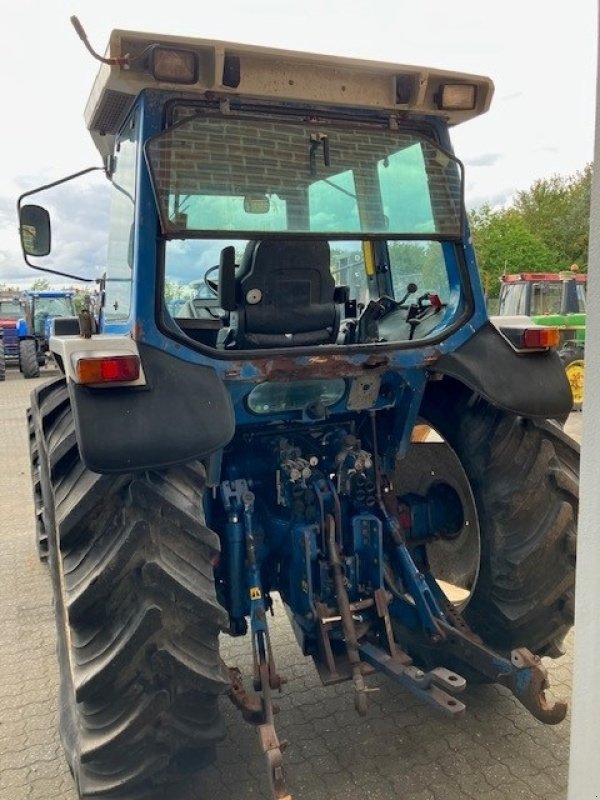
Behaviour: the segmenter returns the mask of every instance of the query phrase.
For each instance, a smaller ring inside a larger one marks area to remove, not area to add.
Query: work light
[[[448,110],[474,110],[476,102],[476,86],[473,84],[442,84],[437,97],[438,108]]]
[[[157,81],[185,84],[197,83],[199,72],[198,54],[187,49],[166,47],[159,45],[155,45],[149,48],[148,61],[148,69]]]

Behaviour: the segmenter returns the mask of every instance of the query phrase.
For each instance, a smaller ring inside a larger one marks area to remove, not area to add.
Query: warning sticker
[[[256,600],[261,598],[261,590],[257,587],[251,587],[250,590],[250,597],[252,600]]]

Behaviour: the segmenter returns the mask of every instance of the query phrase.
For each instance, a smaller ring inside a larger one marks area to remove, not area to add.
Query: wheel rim
[[[431,572],[440,587],[458,610],[462,611],[468,604],[476,588],[481,560],[481,533],[475,500],[469,481],[459,458],[447,442],[432,428],[420,424],[405,458],[398,462],[394,478],[394,485],[399,493],[413,492],[424,495],[433,484],[441,481],[447,483],[456,490],[462,501],[464,516],[464,524],[459,534],[451,539],[440,539],[430,542],[426,546]]]
[[[568,364],[565,370],[566,374],[571,390],[574,404],[579,405],[583,403],[584,389],[584,360],[576,360]]]

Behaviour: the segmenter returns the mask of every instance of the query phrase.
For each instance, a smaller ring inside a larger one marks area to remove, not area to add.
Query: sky
[[[181,1],[154,5],[140,0],[104,0],[100,3],[54,0],[0,0],[3,16],[0,90],[4,109],[0,138],[0,284],[23,285],[43,275],[25,267],[19,246],[16,201],[19,194],[89,166],[100,166],[100,158],[84,125],[83,112],[99,64],[88,54],[69,21],[76,14],[96,51],[104,53],[111,30],[117,28],[207,38],[471,72],[491,77],[496,85],[490,112],[453,130],[454,149],[466,166],[466,200],[470,208],[486,203],[496,206],[508,203],[515,192],[529,188],[535,180],[558,174],[571,176],[593,159],[595,104],[597,19],[597,0],[417,0],[229,0],[213,3]],[[82,179],[47,197],[54,218],[65,234],[45,264],[69,271],[102,271],[108,218],[108,183],[98,172],[95,180]]]

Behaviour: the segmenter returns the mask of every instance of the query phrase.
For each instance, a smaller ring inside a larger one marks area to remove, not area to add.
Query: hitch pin
[[[330,623],[341,622],[342,620],[341,615],[334,615],[336,616],[325,617],[321,619],[322,624],[326,624]],[[357,622],[362,622],[364,618],[360,615],[352,614],[352,619]]]

